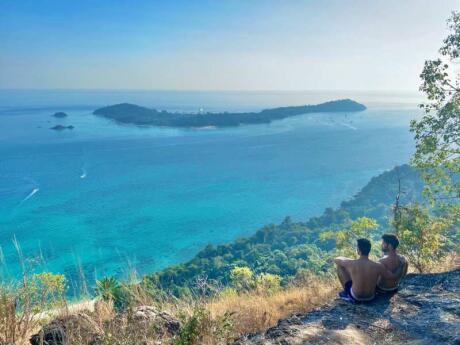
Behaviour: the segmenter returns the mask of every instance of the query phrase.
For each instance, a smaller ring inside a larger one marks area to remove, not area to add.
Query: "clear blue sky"
[[[0,88],[72,88],[200,90],[297,90],[328,89],[417,90],[418,77],[425,59],[434,57],[446,32],[446,20],[452,10],[460,9],[460,0],[425,1],[421,0],[304,1],[276,0],[167,1],[81,0],[0,0]]]

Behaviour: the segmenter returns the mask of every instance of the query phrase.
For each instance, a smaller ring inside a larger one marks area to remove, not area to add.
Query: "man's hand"
[[[401,274],[401,278],[405,277],[407,273],[409,264],[407,260],[404,256],[400,255],[400,259],[402,270]]]
[[[402,271],[402,270],[401,266],[397,268],[397,272],[399,273],[394,273],[386,268],[382,263],[379,263],[381,269],[380,270],[380,274],[384,279],[391,280],[397,280]]]

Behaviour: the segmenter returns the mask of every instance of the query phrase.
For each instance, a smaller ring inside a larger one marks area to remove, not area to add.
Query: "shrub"
[[[128,303],[128,291],[113,277],[106,277],[96,282],[96,294],[103,300],[107,302],[112,301],[114,305],[115,309],[119,311],[125,308]]]
[[[62,275],[46,272],[38,274],[30,275],[24,272],[22,282],[10,286],[0,285],[0,344],[22,344],[27,340],[29,333],[39,325],[47,311],[58,306],[64,306],[66,302],[65,297],[65,277]]]
[[[33,291],[37,299],[36,304],[37,312],[41,311],[45,306],[50,307],[60,306],[64,303],[65,299],[65,284],[66,280],[64,275],[60,274],[55,274],[48,272],[44,272],[42,273],[33,275],[30,287],[31,291]]]
[[[269,294],[273,294],[281,289],[281,278],[280,276],[268,273],[262,273],[256,277],[256,289],[260,292]]]
[[[407,207],[401,208],[399,216],[394,221],[394,225],[397,234],[400,240],[399,250],[408,257],[411,264],[420,272],[425,272],[448,253],[443,249],[446,242],[445,234],[451,223],[451,219],[440,217],[432,217],[427,209],[418,204],[412,204]]]
[[[239,291],[242,291],[252,289],[254,286],[254,275],[252,271],[249,267],[241,267],[237,266],[231,270],[230,275],[231,282],[235,289]]]
[[[233,342],[233,313],[226,312],[223,316],[213,318],[209,310],[204,305],[200,304],[193,307],[191,315],[187,315],[183,314],[181,317],[183,326],[181,328],[178,338],[175,343],[177,345],[191,345],[214,344],[229,344]]]

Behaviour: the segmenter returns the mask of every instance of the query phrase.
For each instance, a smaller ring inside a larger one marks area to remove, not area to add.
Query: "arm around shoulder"
[[[404,256],[401,256],[402,269],[402,273],[401,278],[405,277],[408,271],[408,268],[409,264],[407,260]]]
[[[334,258],[334,263],[338,266],[345,267],[349,264],[348,263],[352,261],[351,259],[341,256]]]
[[[398,279],[401,272],[398,272],[394,273],[386,268],[382,263],[378,263],[380,267],[380,272],[381,276],[385,279],[391,280],[395,280]]]

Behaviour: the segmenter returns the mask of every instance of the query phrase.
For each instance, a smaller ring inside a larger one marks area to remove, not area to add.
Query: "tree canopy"
[[[460,12],[453,12],[448,21],[448,26],[450,33],[444,40],[439,52],[440,56],[436,59],[426,61],[421,76],[422,82],[420,89],[427,97],[427,102],[420,105],[425,113],[421,119],[412,121],[411,130],[415,136],[416,150],[412,161],[422,172],[424,178],[427,183],[426,192],[433,200],[440,200],[460,198],[460,75],[454,66],[459,63],[460,53]]]

